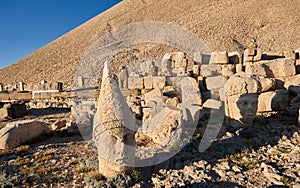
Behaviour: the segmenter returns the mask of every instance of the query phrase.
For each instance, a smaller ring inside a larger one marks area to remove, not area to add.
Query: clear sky
[[[14,63],[57,38],[97,15],[118,3],[122,0],[0,0],[0,69]]]

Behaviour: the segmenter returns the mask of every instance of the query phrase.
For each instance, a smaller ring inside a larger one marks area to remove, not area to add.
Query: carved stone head
[[[120,90],[117,81],[116,76],[113,75],[109,66],[106,62],[104,68],[100,94],[98,102],[97,113],[94,120],[93,138],[98,149],[99,168],[99,172],[107,177],[111,177],[119,173],[124,173],[135,166],[135,135],[137,127],[136,126],[134,117],[132,112]]]
[[[258,106],[258,94],[260,90],[260,84],[255,78],[251,77],[243,77],[234,75],[227,81],[225,85],[226,95],[226,100],[225,102],[226,106],[227,124],[236,127],[245,126],[253,124],[253,120],[255,119]]]

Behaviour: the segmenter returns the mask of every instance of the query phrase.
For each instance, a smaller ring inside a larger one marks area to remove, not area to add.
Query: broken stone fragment
[[[225,50],[224,52],[212,52],[211,55],[209,64],[228,64],[229,62],[228,54]]]
[[[178,140],[178,138],[172,138],[172,135],[176,132],[180,131],[179,128],[180,110],[175,108],[171,108],[165,107],[158,113],[148,120],[144,122],[143,127],[143,133],[151,138],[152,138],[153,142],[154,142],[161,145],[166,145],[173,140]]]
[[[204,108],[213,109],[220,109],[221,105],[222,107],[222,102],[214,99],[208,99],[203,105]]]
[[[194,78],[190,77],[183,77],[177,84],[176,86],[180,88],[181,92],[181,103],[192,103],[196,105],[202,105],[202,100],[201,93],[198,86],[197,82]]]
[[[50,129],[46,123],[34,120],[27,120],[23,121],[18,121],[11,123],[7,124],[6,127],[2,128],[0,131],[0,149],[10,149],[19,146],[24,143],[29,141],[39,136],[43,133],[49,133]]]
[[[224,87],[225,81],[224,77],[222,76],[216,76],[212,77],[207,77],[205,81],[206,82],[206,86],[208,90],[219,90],[219,89]]]
[[[278,91],[273,91],[262,93],[259,95],[258,102],[258,112],[265,112],[278,111],[282,111],[287,110],[290,104],[290,96],[288,91],[286,90],[276,90]]]
[[[268,61],[261,61],[255,64],[246,66],[246,73],[250,75],[250,74],[262,76],[270,78],[276,78],[292,76],[296,75],[295,60],[291,58],[279,58],[281,59],[277,59]]]

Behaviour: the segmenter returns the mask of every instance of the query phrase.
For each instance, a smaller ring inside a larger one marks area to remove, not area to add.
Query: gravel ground
[[[107,179],[97,172],[98,165],[97,160],[97,153],[92,142],[83,140],[78,132],[59,131],[42,137],[32,142],[9,151],[2,150],[0,154],[0,187],[277,187],[300,187],[300,128],[296,123],[296,118],[279,114],[268,117],[258,117],[253,126],[237,129],[226,128],[224,132],[212,145],[209,149],[202,153],[198,152],[200,136],[196,136],[183,150],[166,162],[153,166],[135,169],[131,174],[119,175],[113,178]],[[205,121],[198,128],[199,132],[205,129]],[[49,120],[50,118],[43,118]]]

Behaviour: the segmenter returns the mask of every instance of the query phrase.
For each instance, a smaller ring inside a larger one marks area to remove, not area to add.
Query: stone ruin
[[[98,124],[94,127],[94,139],[98,147],[100,166],[100,172],[107,176],[111,176],[117,173],[125,172],[126,163],[117,163],[115,159],[109,164],[106,160],[115,153],[115,148],[103,159],[103,155],[99,150],[104,151],[108,148],[113,148],[113,144],[128,132],[126,126],[130,125],[138,129],[131,128],[129,132],[132,137],[137,129],[136,140],[142,135],[147,137],[157,147],[163,146],[170,149],[178,140],[183,139],[184,132],[189,129],[193,132],[199,120],[204,121],[213,110],[220,110],[225,105],[225,119],[228,126],[237,127],[250,126],[258,113],[281,112],[288,113],[293,116],[299,116],[300,98],[299,50],[289,53],[285,52],[274,54],[263,53],[256,45],[244,50],[244,55],[237,52],[213,52],[209,54],[195,53],[192,61],[188,60],[187,55],[182,52],[166,54],[161,61],[155,60],[144,60],[131,63],[126,66],[121,66],[117,78],[108,73],[104,74],[102,81],[101,91],[98,103],[97,116],[102,123]],[[138,158],[139,151],[131,148],[129,156]],[[136,123],[124,117],[130,117],[130,110],[135,115]],[[133,146],[136,141],[132,138],[129,145]],[[119,170],[112,170],[113,162]],[[126,98],[126,105],[120,91]],[[125,147],[118,147],[122,152]],[[122,161],[129,159],[125,156]],[[117,102],[116,98],[123,102]],[[115,138],[113,143],[111,137]],[[117,82],[120,89],[116,86]],[[103,140],[100,138],[108,138]]]
[[[107,177],[111,177],[118,173],[125,173],[132,167],[134,167],[135,157],[135,134],[137,129],[135,124],[135,120],[129,106],[127,104],[118,86],[117,79],[113,74],[109,65],[105,62],[103,73],[101,88],[98,104],[98,109],[94,123],[93,137],[98,149],[98,153],[99,169],[100,173]]]

